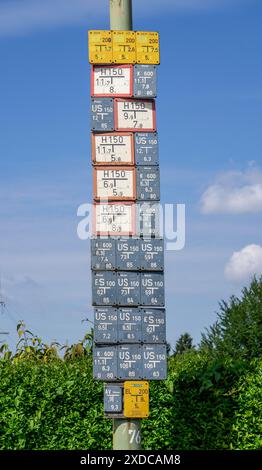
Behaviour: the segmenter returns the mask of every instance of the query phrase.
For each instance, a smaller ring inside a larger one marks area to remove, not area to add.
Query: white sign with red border
[[[111,203],[106,203],[94,204],[94,208],[93,213],[94,217],[93,222],[93,231],[95,235],[105,236],[110,235],[116,235],[114,236],[123,235],[135,235],[135,203],[123,202],[113,202]]]
[[[124,131],[143,132],[147,131],[150,132],[154,132],[156,129],[155,101],[149,99],[145,100],[133,99],[122,99],[116,98],[114,101],[115,129],[117,131]]]
[[[111,167],[99,167],[94,169],[94,199],[119,200],[136,200],[136,176],[134,168],[126,167],[119,167],[115,168]]]
[[[92,160],[94,165],[134,165],[134,148],[133,133],[101,133],[99,134],[92,134]]]
[[[130,97],[133,95],[133,69],[131,65],[108,65],[110,66],[102,65],[93,65],[91,72],[91,95],[95,97],[115,97],[119,96]]]

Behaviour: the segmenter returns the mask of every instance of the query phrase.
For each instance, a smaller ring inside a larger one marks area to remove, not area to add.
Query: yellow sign
[[[157,32],[133,31],[121,31],[99,30],[91,30],[89,33],[89,62],[93,64],[109,64],[113,63],[118,64],[154,64],[156,65],[160,63],[159,40],[159,35]]]
[[[132,64],[136,63],[136,33],[133,31],[112,31],[113,49],[113,62],[117,64]]]
[[[151,32],[138,31],[136,34],[136,45],[137,63],[140,64],[156,64],[156,65],[160,63],[159,33],[155,32]]]
[[[112,41],[112,35],[111,31],[101,30],[92,30],[88,32],[89,42],[89,62],[93,64],[109,64],[113,62]]]
[[[148,382],[142,381],[135,382],[133,381],[124,381],[124,416],[131,418],[145,418],[149,416],[149,386]]]

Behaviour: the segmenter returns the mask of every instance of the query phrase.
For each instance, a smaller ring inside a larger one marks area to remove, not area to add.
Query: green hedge
[[[0,382],[0,449],[33,449],[37,450],[48,449],[110,449],[111,437],[111,425],[110,421],[103,419],[103,397],[102,384],[93,381],[91,366],[85,361],[62,362],[58,360],[46,364],[23,361],[16,365],[8,363],[2,364],[0,370],[1,375]]]
[[[181,450],[196,449],[255,449],[260,447],[258,424],[261,407],[261,362],[256,362],[256,368],[247,371],[241,363],[237,364],[229,361],[221,363],[212,361],[203,353],[193,352],[169,360],[169,370],[168,381],[150,383],[150,418],[143,420],[142,431],[143,449],[177,449]],[[111,420],[103,418],[103,385],[92,380],[92,367],[89,359],[77,359],[66,361],[57,359],[46,363],[34,361],[22,360],[15,364],[8,361],[0,361],[0,449],[58,449],[110,449],[112,444],[112,425]]]
[[[237,399],[237,409],[233,420],[232,447],[240,450],[257,449],[262,449],[262,362],[260,362],[254,370],[241,379],[240,384],[239,393]]]

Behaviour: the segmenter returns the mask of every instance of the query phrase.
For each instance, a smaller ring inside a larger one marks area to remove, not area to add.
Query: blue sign
[[[136,219],[137,231],[142,237],[147,238],[153,236],[159,236],[161,231],[160,228],[160,207],[159,203],[141,202],[136,204]]]
[[[104,412],[107,413],[121,413],[123,409],[123,396],[122,392],[123,388],[119,385],[109,384],[105,384],[104,389]]]
[[[118,346],[118,380],[138,380],[142,378],[143,370],[143,356],[142,347],[136,344],[134,345],[124,345]]]
[[[140,273],[134,272],[118,272],[117,275],[117,305],[126,306],[135,306],[140,304]]]
[[[112,344],[117,343],[118,339],[118,314],[116,309],[112,307],[99,307],[94,310],[94,342],[102,344]]]
[[[115,240],[111,238],[104,239],[96,238],[91,240],[91,264],[93,270],[115,270],[116,266]]]
[[[167,360],[166,345],[156,344],[152,345],[143,345],[143,379],[148,380],[165,380],[167,377]]]
[[[157,95],[157,67],[154,65],[134,65],[134,97],[139,98],[155,98]]]
[[[117,365],[118,359],[117,346],[100,346],[94,345],[93,350],[93,375],[94,379],[108,381],[117,380]]]
[[[149,273],[141,273],[141,304],[146,306],[163,307],[165,303],[164,282],[164,273],[157,273],[151,272]]]
[[[102,98],[98,99],[92,98],[91,101],[91,129],[96,132],[113,131],[114,129],[114,100],[111,98]]]
[[[135,143],[135,160],[137,166],[153,166],[158,165],[159,161],[159,156],[158,135],[155,131],[150,133],[134,133]]]
[[[117,269],[126,271],[131,270],[136,270],[140,269],[140,255],[139,257],[140,246],[139,239],[128,238],[122,238],[117,240],[116,241],[116,259]]]
[[[118,339],[120,343],[140,343],[142,340],[142,314],[140,309],[136,308],[118,308]]]
[[[92,299],[93,305],[104,306],[116,305],[116,275],[114,272],[106,271],[102,271],[100,272],[92,272]]]
[[[160,177],[159,170],[158,166],[141,166],[136,169],[137,181],[137,200],[144,201],[160,201]]]
[[[142,343],[166,343],[166,318],[165,309],[149,308],[141,309],[142,315]]]
[[[147,271],[163,271],[164,267],[164,239],[152,238],[148,240],[146,239],[141,239],[140,252],[140,265],[142,270]]]

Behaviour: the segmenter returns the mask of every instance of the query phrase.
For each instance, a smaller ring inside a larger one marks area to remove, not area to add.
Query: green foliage
[[[179,338],[176,343],[175,350],[175,354],[182,354],[188,351],[189,350],[194,348],[193,343],[193,339],[189,333],[183,333]]]
[[[261,388],[262,380],[262,362],[261,360],[254,363],[254,370],[240,380],[240,392],[236,400],[237,408],[233,421],[232,432],[232,442],[231,447],[242,450],[255,449],[262,449],[262,386]]]
[[[227,360],[223,363],[209,359],[207,355],[196,351],[192,351],[180,356],[170,358],[168,380],[164,382],[151,382],[150,387],[150,418],[143,421],[143,448],[148,449],[176,449],[180,450],[213,449],[256,449],[261,445],[259,439],[259,415],[261,408],[261,394],[259,390],[261,379],[261,367],[254,372],[246,371],[244,363]],[[112,425],[111,420],[103,418],[103,385],[92,379],[91,357],[64,361],[60,359],[54,359],[46,363],[42,361],[22,360],[18,362],[0,361],[0,449],[110,449],[112,440]]]
[[[143,449],[165,450],[252,449],[261,449],[262,423],[261,419],[262,399],[261,383],[262,379],[261,343],[262,279],[253,281],[249,289],[243,289],[243,299],[231,298],[229,304],[222,302],[218,320],[203,338],[200,349],[193,348],[189,335],[180,339],[177,351],[168,361],[168,378],[165,382],[150,382],[150,417],[142,422]],[[93,331],[88,332],[82,341],[74,345],[61,347],[58,343],[46,344],[27,329],[21,321],[17,329],[19,338],[16,351],[13,355],[6,344],[2,344],[0,350],[0,450],[32,449],[37,450],[83,449],[106,450],[112,447],[112,421],[103,417],[103,384],[92,379],[92,351]]]
[[[152,384],[151,391],[151,417],[144,422],[143,436],[146,441],[146,448],[151,449],[205,450],[210,449],[230,449],[230,436],[233,417],[236,409],[235,396],[235,388],[240,375],[243,371],[243,365],[228,362],[222,363],[210,360],[206,354],[193,351],[180,356],[173,357],[170,361],[168,379],[165,384]],[[161,407],[161,413],[158,412]]]
[[[229,356],[237,359],[241,357],[249,361],[253,358],[261,356],[262,352],[262,276],[259,280],[254,278],[249,288],[242,289],[242,299],[232,296],[229,302],[222,301],[220,304],[220,310],[218,313],[218,320],[212,327],[208,329],[206,334],[202,335],[201,347],[210,351],[213,355],[221,357]]]
[[[103,418],[103,389],[102,384],[93,381],[90,359],[76,359],[72,361],[64,361],[55,359],[47,364],[40,362],[26,360],[13,364],[5,362],[0,363],[0,383],[1,387],[0,398],[0,449],[32,449],[36,450],[51,449],[105,449],[110,447],[111,441],[111,423]]]

